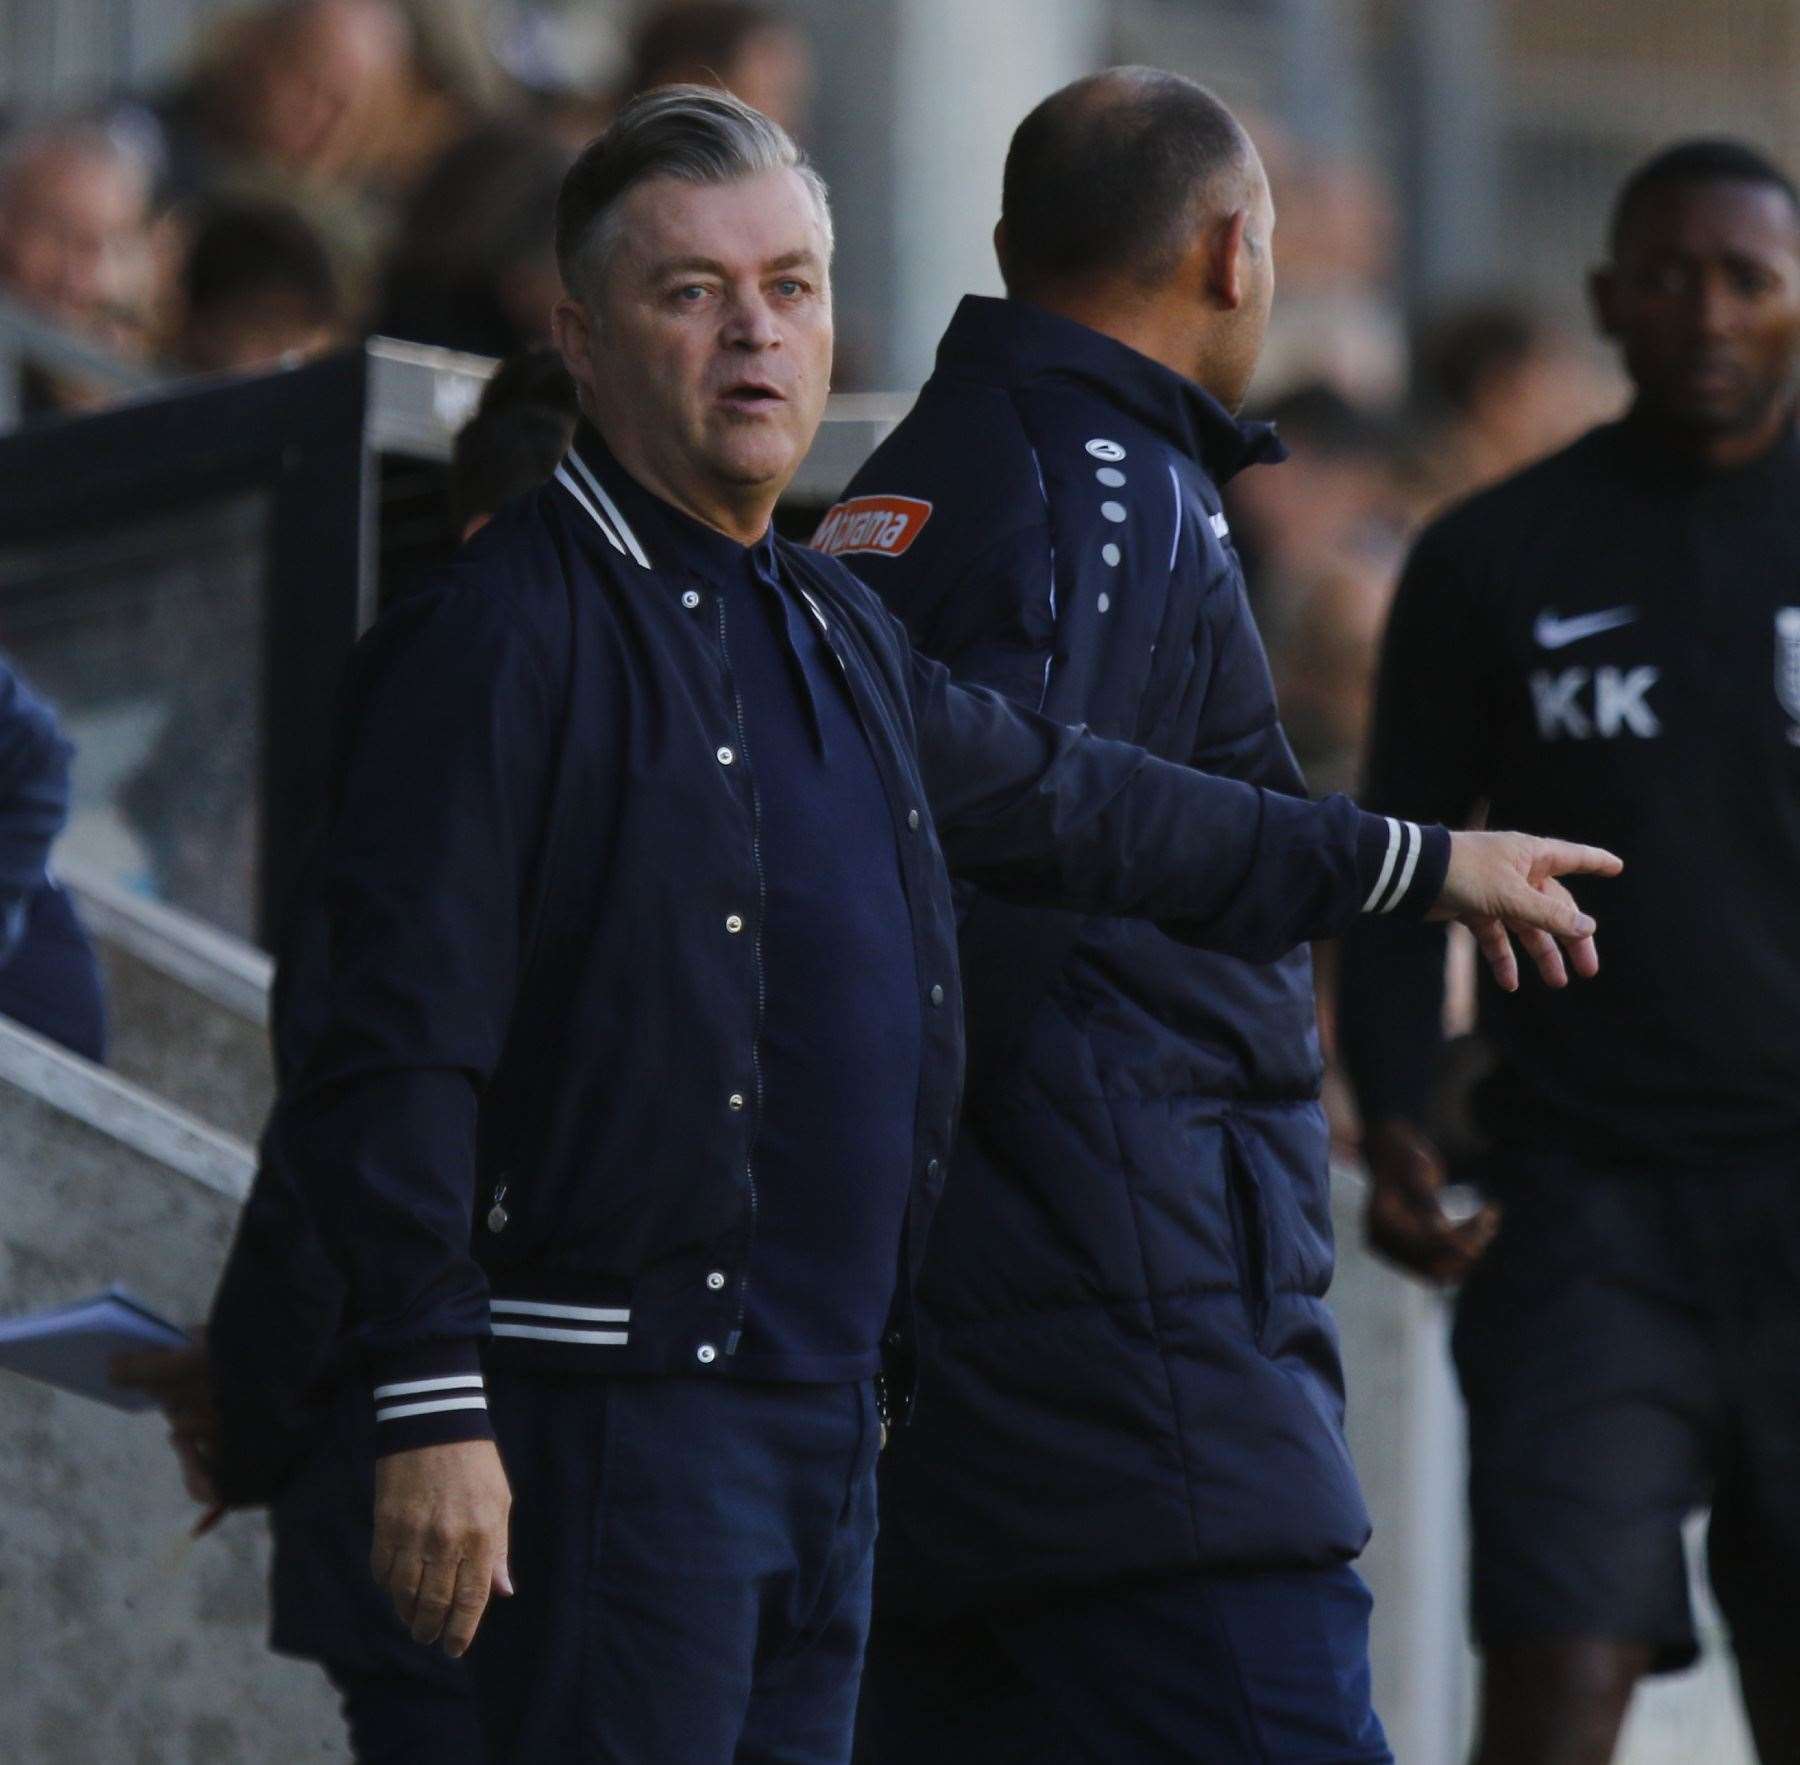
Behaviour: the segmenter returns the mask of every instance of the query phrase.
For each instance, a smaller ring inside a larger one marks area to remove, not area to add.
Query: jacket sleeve
[[[12,955],[23,937],[31,896],[44,884],[52,845],[67,819],[69,795],[69,772],[72,749],[60,733],[52,710],[31,693],[12,669],[0,661],[0,963]]]
[[[345,1317],[370,1367],[381,1452],[489,1433],[477,1343],[488,1334],[485,1282],[471,1254],[477,1098],[502,1049],[518,977],[529,868],[544,812],[555,716],[545,667],[501,593],[467,581],[418,595],[388,616],[358,651],[342,711],[331,811],[313,874],[325,944],[318,982],[324,997],[296,1005],[310,1018],[309,1049],[278,1103],[265,1154],[300,1190],[346,1285]]]
[[[1432,528],[1419,542],[1402,578],[1384,642],[1362,800],[1367,809],[1386,814],[1427,817],[1464,826],[1492,782],[1493,760],[1488,733],[1493,728],[1489,684],[1481,661],[1489,644],[1476,600],[1445,531]],[[1338,1023],[1342,1054],[1365,1121],[1425,1118],[1441,1044],[1447,935],[1441,926],[1396,924],[1391,920],[1365,920],[1345,938],[1340,967]]]
[[[909,661],[923,777],[949,867],[959,876],[1012,900],[1153,919],[1180,941],[1266,962],[1308,939],[1338,935],[1364,911],[1420,917],[1440,895],[1448,864],[1448,832],[1363,813],[1342,796],[1315,804],[1158,760],[1140,749],[1021,710],[987,689],[958,686],[943,666],[914,653]]]

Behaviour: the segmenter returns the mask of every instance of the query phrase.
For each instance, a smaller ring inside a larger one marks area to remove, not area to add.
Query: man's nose
[[[1692,316],[1695,330],[1702,337],[1708,339],[1726,339],[1738,330],[1742,314],[1742,305],[1723,274],[1708,274],[1701,279],[1695,293]]]
[[[727,347],[743,350],[760,350],[776,347],[780,341],[780,334],[768,302],[757,295],[733,300],[728,313],[722,339]]]

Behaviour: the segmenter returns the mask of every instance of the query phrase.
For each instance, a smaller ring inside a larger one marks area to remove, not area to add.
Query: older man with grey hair
[[[585,416],[552,484],[506,507],[433,585],[396,608],[358,650],[347,688],[313,900],[329,933],[321,971],[292,974],[313,1019],[310,1052],[276,1108],[267,1154],[325,1234],[348,1287],[346,1326],[368,1368],[377,1459],[374,1567],[418,1641],[471,1657],[493,1758],[670,1765],[845,1759],[868,1616],[876,1453],[910,1400],[911,1286],[951,1145],[964,1054],[950,871],[1017,899],[1153,918],[1180,940],[1268,956],[1380,909],[1517,925],[1545,964],[1593,931],[1554,875],[1614,866],[1606,854],[1503,834],[1451,835],[1205,776],[952,685],[843,567],[774,536],[769,517],[821,419],[831,361],[830,227],[823,188],[779,128],[722,93],[675,87],[636,100],[569,173],[557,223],[567,293],[554,322]]]

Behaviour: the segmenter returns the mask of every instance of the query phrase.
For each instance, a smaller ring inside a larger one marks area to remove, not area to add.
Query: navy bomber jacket
[[[301,1196],[345,1282],[344,1316],[373,1382],[382,1451],[488,1434],[482,1358],[609,1372],[728,1377],[754,1268],[760,946],[726,928],[759,903],[757,782],[743,752],[721,596],[686,574],[634,486],[635,526],[618,509],[628,480],[586,424],[552,484],[506,508],[426,589],[394,608],[358,647],[340,704],[328,814],[307,908],[325,929],[305,1009],[308,1048],[277,1103],[264,1154]],[[1448,834],[1207,776],[953,684],[847,569],[783,541],[778,550],[841,666],[885,788],[908,906],[925,1033],[890,1352],[904,1372],[910,1290],[951,1147],[961,1090],[963,1031],[950,870],[1007,899],[1153,918],[1176,939],[1264,959],[1343,928],[1368,906],[1419,916],[1442,890]],[[1394,888],[1396,850],[1416,856],[1404,893]]]

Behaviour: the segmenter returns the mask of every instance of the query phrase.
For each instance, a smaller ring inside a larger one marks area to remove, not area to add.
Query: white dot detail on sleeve
[[[1127,517],[1127,512],[1123,504],[1116,501],[1109,500],[1102,503],[1100,511],[1103,517],[1110,522],[1117,523],[1123,523]]]
[[[1094,438],[1085,443],[1085,449],[1091,456],[1105,461],[1116,462],[1126,458],[1126,449],[1115,441],[1105,438]]]
[[[1110,567],[1118,567],[1122,556],[1121,548],[1115,543],[1109,542],[1102,547],[1101,553],[1104,563]]]
[[[1102,467],[1096,471],[1095,476],[1097,481],[1104,486],[1111,488],[1122,488],[1127,482],[1126,474],[1112,467]]]
[[[1097,606],[1099,612],[1103,614],[1109,611],[1111,603],[1109,595],[1103,592],[1098,597]]]

